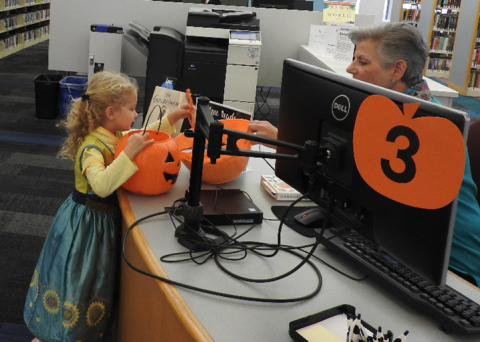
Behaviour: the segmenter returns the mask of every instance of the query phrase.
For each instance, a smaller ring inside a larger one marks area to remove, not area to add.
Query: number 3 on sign
[[[394,102],[384,96],[376,95],[371,95],[363,101],[357,114],[353,137],[353,148],[356,165],[361,176],[370,187],[384,196],[406,205],[427,209],[437,209],[449,204],[456,197],[461,185],[464,171],[465,155],[465,149],[463,137],[459,129],[449,120],[439,117],[423,117],[412,119],[420,103],[405,103],[403,107],[404,114]]]

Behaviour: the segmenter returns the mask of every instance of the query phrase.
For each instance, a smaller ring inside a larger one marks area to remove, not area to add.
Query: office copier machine
[[[260,27],[259,20],[254,12],[243,11],[220,10],[200,8],[191,8],[188,15],[185,39],[184,62],[182,80],[182,90],[191,89],[192,93],[207,96],[210,100],[247,111],[253,114],[255,101],[261,46]]]

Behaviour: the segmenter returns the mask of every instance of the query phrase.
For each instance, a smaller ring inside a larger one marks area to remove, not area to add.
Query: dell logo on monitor
[[[348,115],[350,110],[350,103],[349,98],[345,95],[339,95],[333,100],[331,111],[332,109],[332,114],[336,120],[341,121],[345,119]]]

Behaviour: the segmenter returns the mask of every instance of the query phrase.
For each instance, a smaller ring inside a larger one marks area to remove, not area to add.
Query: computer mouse
[[[298,214],[294,216],[294,219],[300,224],[310,228],[320,228],[323,226],[323,222],[325,218],[325,213],[322,209],[318,208],[312,208],[314,209],[309,209]]]

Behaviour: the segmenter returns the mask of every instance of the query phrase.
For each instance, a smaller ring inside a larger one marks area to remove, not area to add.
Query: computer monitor
[[[252,0],[251,5],[253,7],[273,8],[282,9],[288,9],[290,3],[294,1],[292,0]]]
[[[306,140],[314,140],[323,145],[332,143],[337,146],[340,157],[333,164],[319,165],[315,173],[314,187],[308,198],[327,211],[329,206],[329,198],[333,197],[335,203],[332,214],[334,220],[352,228],[376,244],[384,251],[401,262],[427,280],[439,285],[445,282],[448,265],[457,199],[438,209],[424,209],[403,204],[380,194],[369,186],[358,171],[353,152],[353,133],[358,110],[363,101],[372,94],[382,95],[395,102],[401,113],[404,103],[420,103],[414,117],[443,117],[452,122],[464,137],[468,128],[468,116],[464,113],[448,107],[438,105],[367,83],[341,76],[332,72],[287,58],[284,63],[281,88],[278,130],[278,139],[302,146]],[[308,190],[308,181],[301,168],[301,162],[281,160],[277,160],[275,174],[303,194]],[[281,153],[292,153],[287,149],[278,147],[277,151]],[[382,122],[382,116],[389,113],[379,113],[378,122]],[[461,134],[459,144],[463,143]]]
[[[252,0],[251,7],[257,7],[283,9],[304,10],[308,10],[313,11],[313,1],[297,0]],[[223,0],[222,3],[223,5]]]
[[[222,5],[231,6],[241,6],[248,7],[249,1],[247,0],[222,0],[221,3]]]

